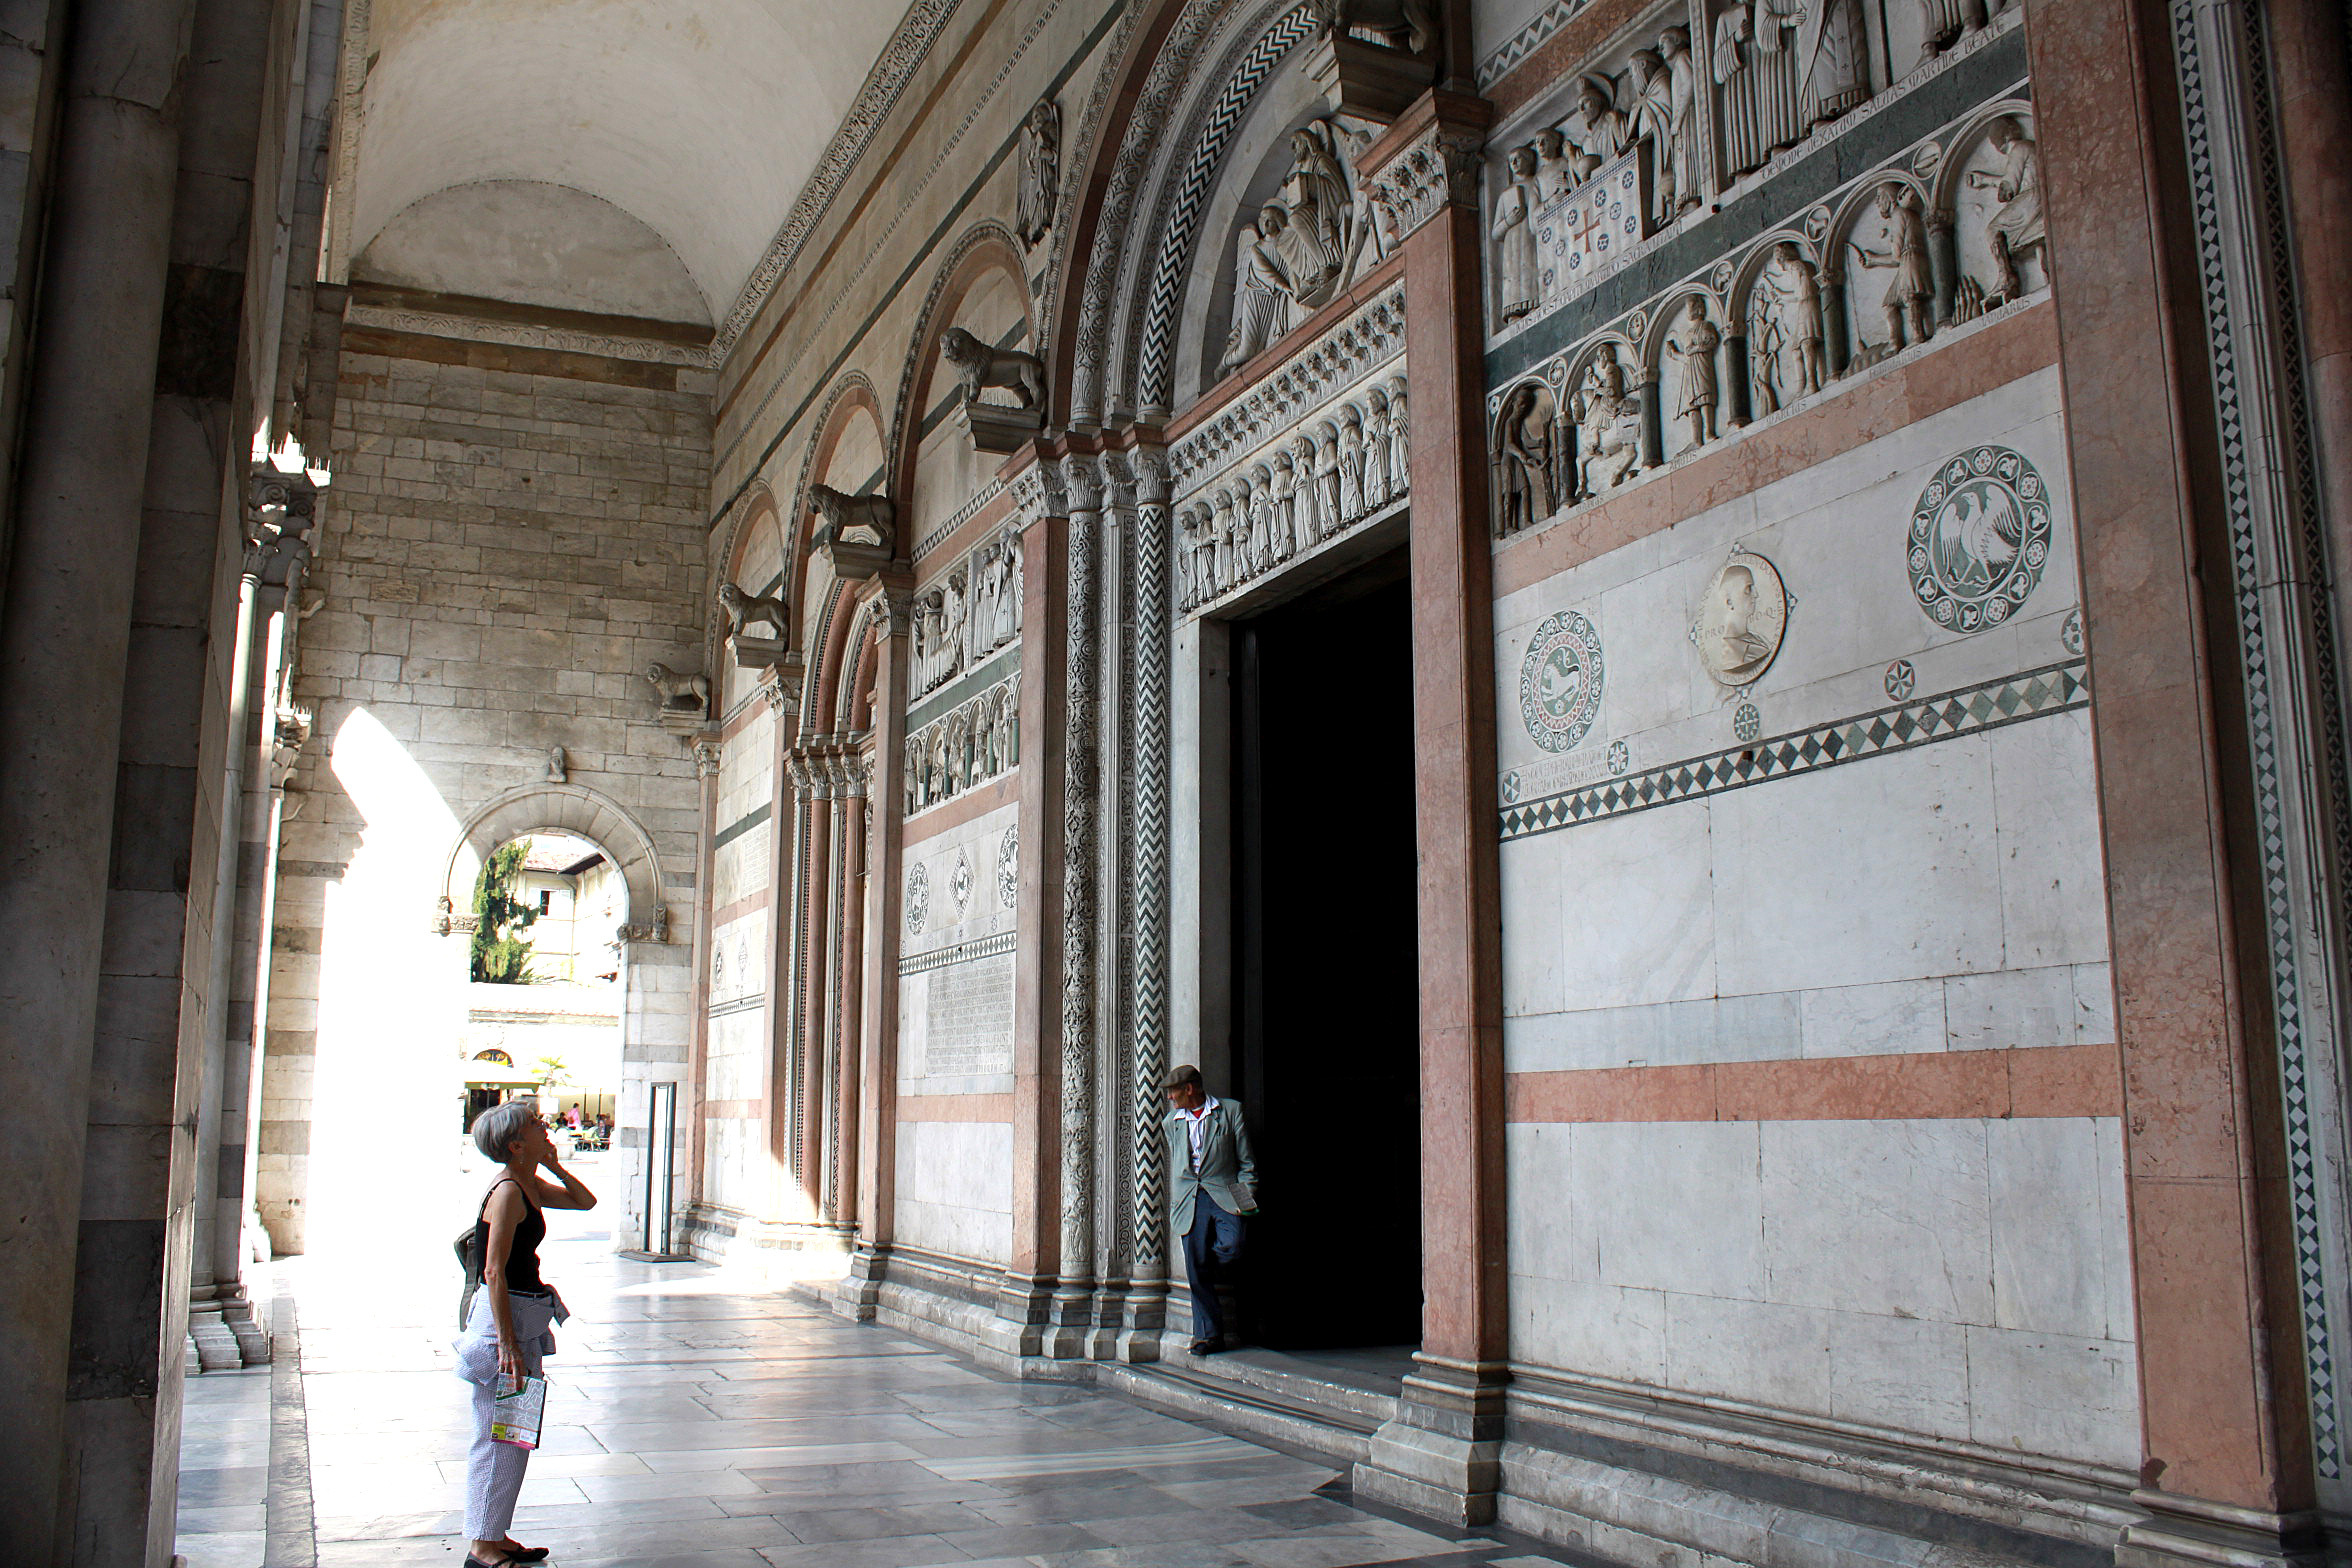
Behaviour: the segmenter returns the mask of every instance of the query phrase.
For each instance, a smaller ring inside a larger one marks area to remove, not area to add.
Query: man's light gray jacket
[[[1172,1221],[1177,1236],[1188,1233],[1193,1223],[1195,1194],[1205,1190],[1218,1206],[1233,1214],[1256,1208],[1256,1170],[1242,1107],[1232,1100],[1220,1098],[1207,1115],[1198,1172],[1192,1168],[1189,1119],[1179,1112],[1170,1112],[1164,1122],[1170,1173]]]

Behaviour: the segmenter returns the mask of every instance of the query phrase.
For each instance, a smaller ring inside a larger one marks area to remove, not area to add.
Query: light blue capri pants
[[[495,1541],[507,1538],[531,1451],[491,1437],[499,1389],[497,1324],[486,1289],[475,1292],[464,1334],[455,1342],[457,1375],[471,1385],[473,1433],[469,1451],[466,1527],[469,1540]],[[558,1294],[510,1290],[510,1305],[524,1374],[539,1375],[544,1357],[555,1349],[551,1325],[568,1317]]]

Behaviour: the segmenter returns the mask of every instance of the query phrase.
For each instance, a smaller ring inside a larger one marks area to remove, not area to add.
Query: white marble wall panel
[[[2129,1463],[2138,1450],[2119,1133],[2111,1118],[2030,1120],[1518,1124],[1508,1134],[1513,1357],[1526,1363],[1906,1429],[1922,1434],[2097,1462]]]
[[[903,1244],[966,1259],[1002,1265],[1011,1255],[1012,1126],[1003,1122],[902,1122],[897,1133],[896,1200],[896,1235]]]
[[[899,1020],[899,1089],[902,1094],[1002,1093],[1012,1090],[1013,974],[1017,884],[1017,804],[1009,804],[907,847],[902,868],[902,937]]]
[[[1523,1071],[2110,1042],[2113,1038],[2093,758],[2086,713],[2076,710],[1505,843],[1502,854],[1506,1035],[1510,1068]],[[1752,702],[1766,737],[1886,709],[1889,665],[1908,660],[1917,694],[1954,689],[2065,661],[2077,594],[2055,372],[2042,372],[1505,597],[1498,606],[1500,753],[1507,797],[1518,801],[1736,747],[1732,707]],[[2058,493],[2055,545],[2023,613],[2011,623],[1966,637],[1938,626],[1913,601],[1905,557],[1912,503],[1944,458],[1989,440],[2023,452]],[[1749,689],[1727,693],[1704,670],[1689,633],[1710,580],[1737,545],[1772,559],[1796,598],[1777,660]],[[1594,728],[1566,754],[1539,750],[1518,720],[1520,663],[1537,623],[1563,609],[1580,610],[1599,630],[1607,676]]]

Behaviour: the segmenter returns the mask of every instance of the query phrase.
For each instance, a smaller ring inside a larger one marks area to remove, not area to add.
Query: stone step
[[[1159,1366],[1213,1384],[1236,1384],[1263,1392],[1291,1404],[1318,1410],[1345,1411],[1367,1419],[1374,1427],[1394,1417],[1400,1381],[1409,1364],[1400,1359],[1393,1367],[1335,1365],[1274,1351],[1253,1348],[1223,1352],[1212,1357],[1191,1357],[1181,1336],[1164,1336]]]
[[[1097,1366],[1097,1384],[1166,1413],[1210,1424],[1242,1436],[1263,1439],[1285,1449],[1306,1453],[1348,1467],[1366,1458],[1371,1435],[1383,1417],[1363,1413],[1335,1397],[1328,1402],[1311,1402],[1267,1388],[1194,1370],[1200,1365],[1107,1363]]]

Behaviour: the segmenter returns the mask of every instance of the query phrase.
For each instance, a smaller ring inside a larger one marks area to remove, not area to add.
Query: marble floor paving
[[[1338,1471],[1080,1386],[1020,1383],[888,1328],[850,1323],[805,1300],[698,1265],[623,1262],[577,1217],[556,1216],[545,1267],[574,1314],[557,1335],[546,1442],[533,1457],[514,1531],[565,1568],[622,1564],[709,1568],[912,1568],[935,1564],[1037,1565],[1048,1568],[1337,1568],[1366,1565],[1528,1568],[1578,1559],[1493,1532],[1465,1532],[1351,1505]],[[346,1565],[459,1564],[466,1422],[462,1385],[449,1374],[455,1277],[443,1251],[439,1278],[420,1256],[411,1267],[332,1271],[299,1259],[283,1276],[298,1305],[315,1539],[272,1534],[269,1561]],[[182,1517],[190,1568],[237,1568],[258,1524],[251,1421],[211,1377],[193,1386],[188,1452],[220,1463],[186,1475],[216,1500]]]

